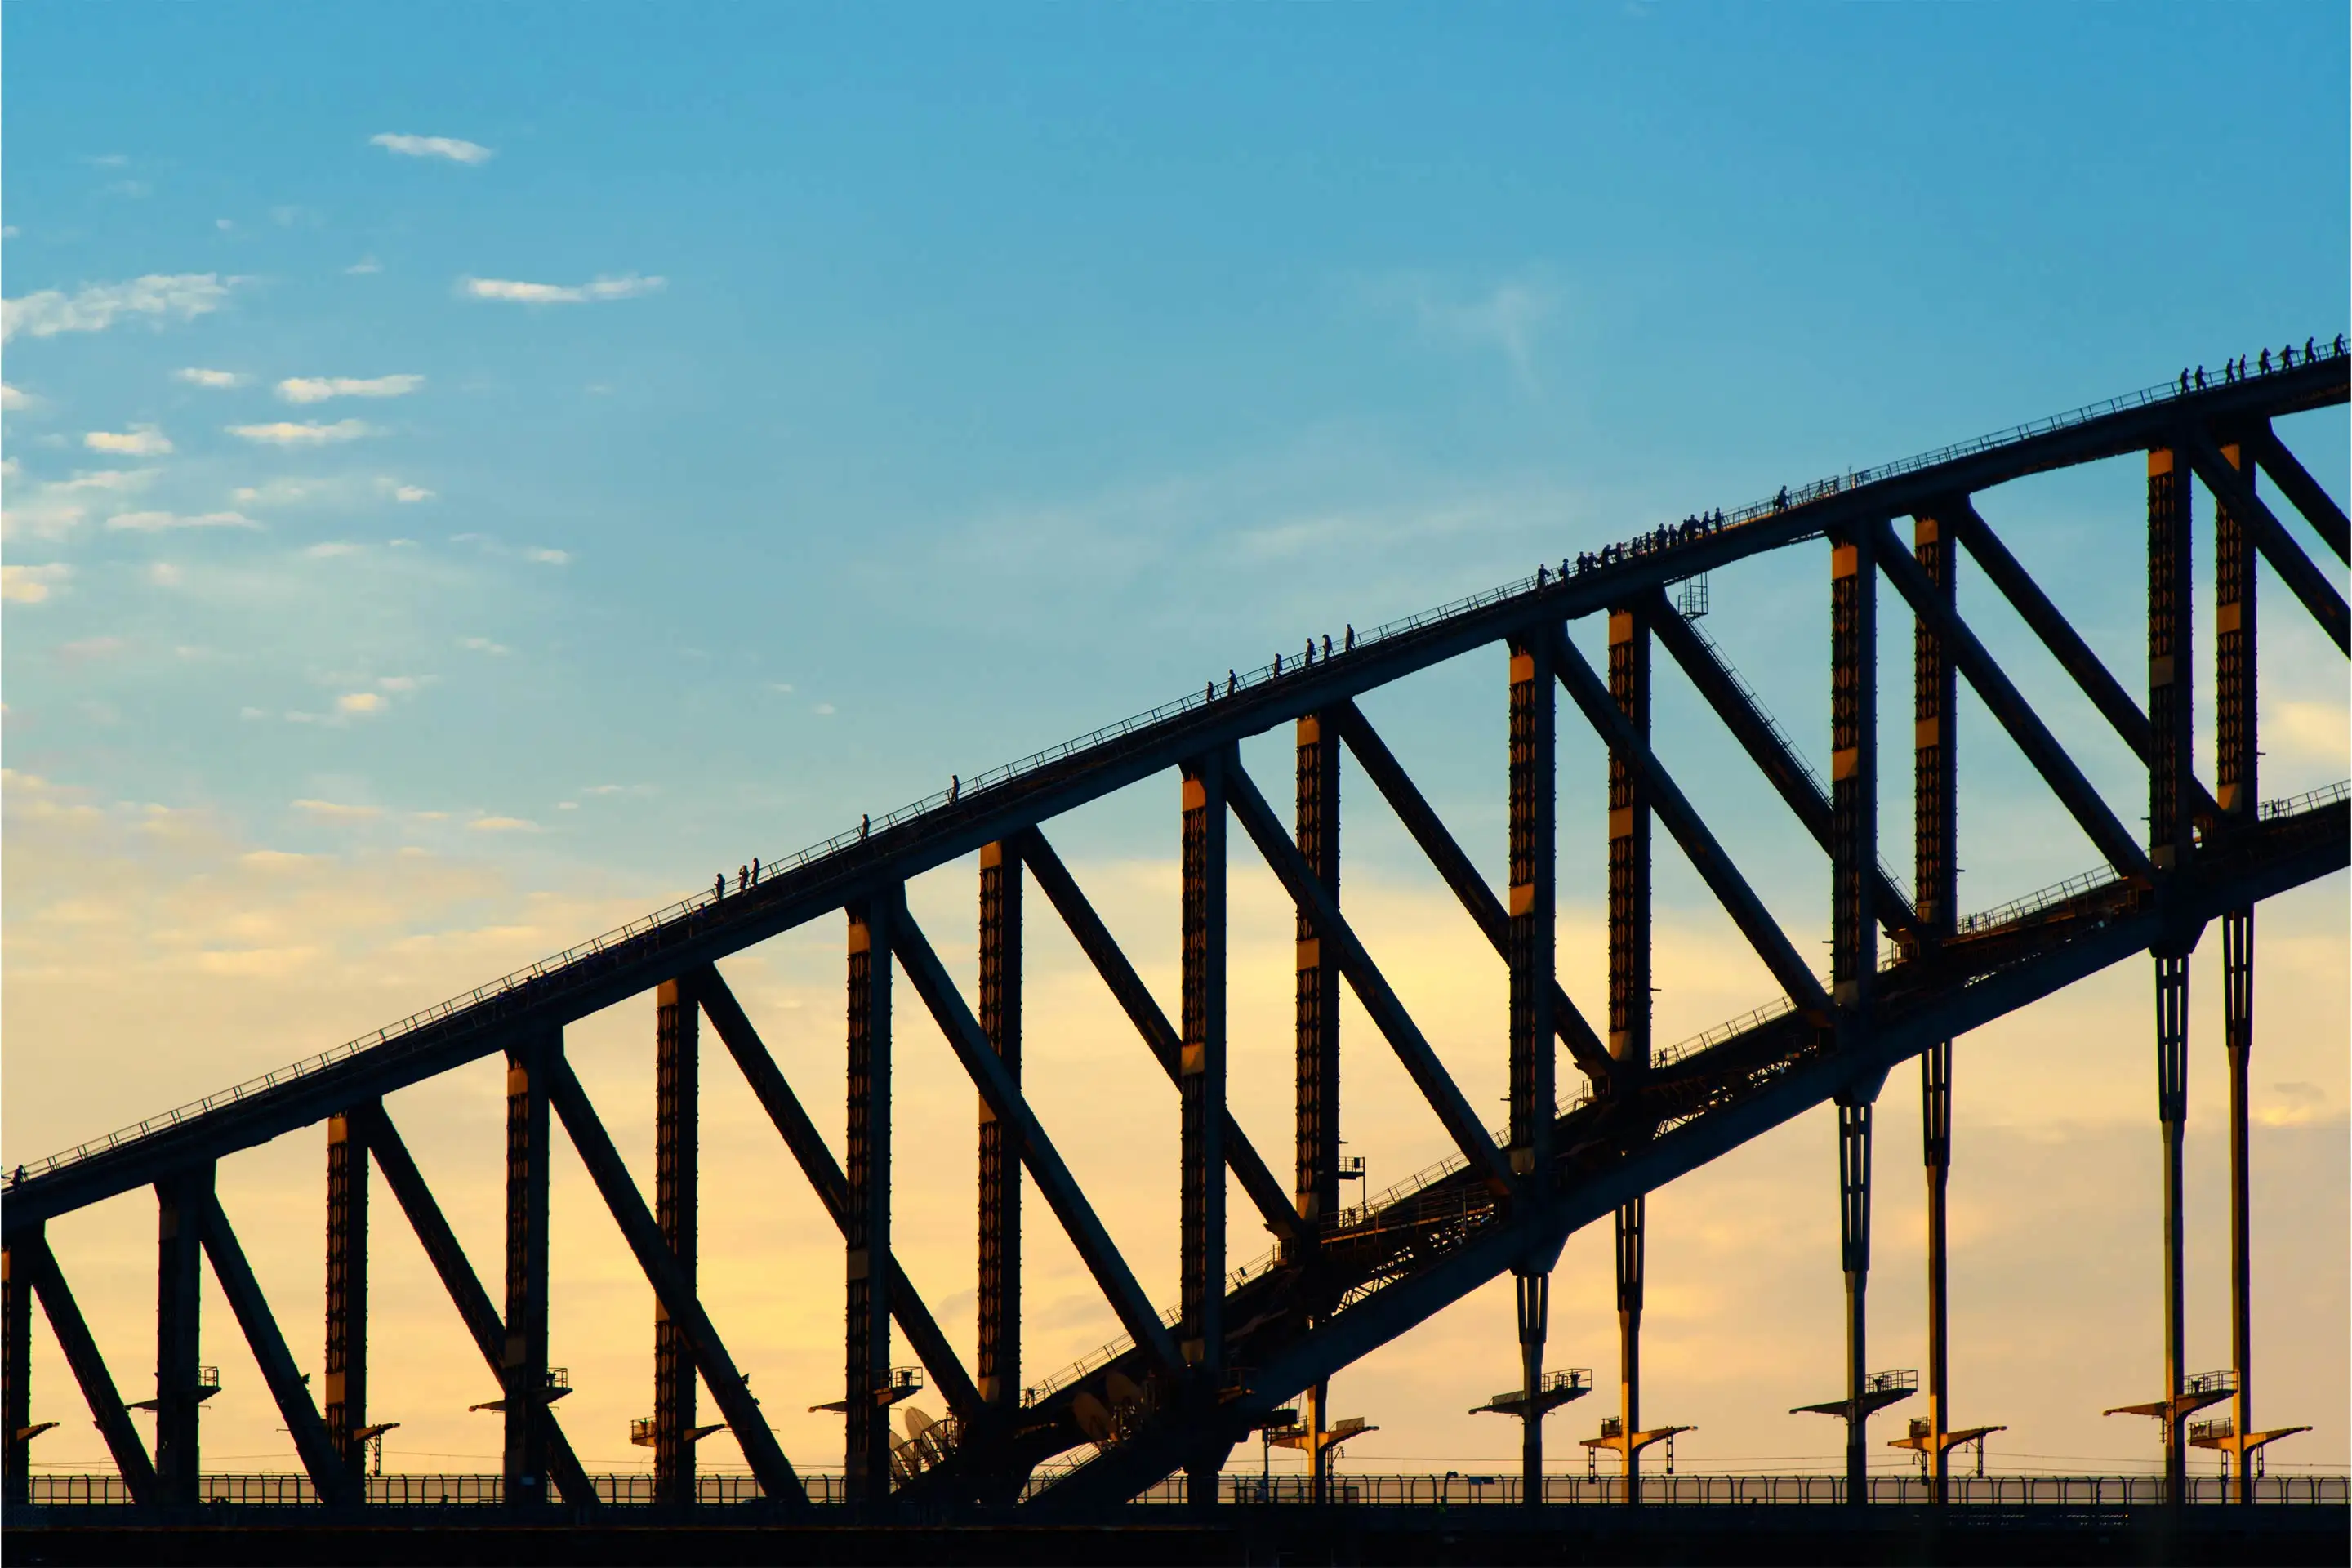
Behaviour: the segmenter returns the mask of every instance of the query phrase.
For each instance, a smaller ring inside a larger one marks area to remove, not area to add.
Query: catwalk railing
[[[2163,1501],[2161,1476],[1959,1476],[1948,1481],[1950,1502],[1963,1506],[2148,1507]],[[1333,1477],[1331,1500],[1342,1507],[1447,1508],[1517,1505],[1524,1492],[1517,1475],[1450,1473],[1441,1474],[1367,1474]],[[1828,1475],[1649,1475],[1642,1485],[1645,1504],[1705,1506],[1833,1505],[1846,1500],[1845,1479]],[[495,1474],[393,1474],[366,1479],[369,1505],[415,1508],[502,1507],[502,1478]],[[198,1493],[203,1503],[235,1507],[314,1508],[320,1501],[307,1477],[285,1472],[202,1476]],[[35,1474],[30,1506],[46,1508],[131,1507],[131,1500],[119,1475]],[[2257,1504],[2344,1507],[2352,1502],[2352,1478],[2341,1475],[2272,1475],[2255,1480]],[[1234,1506],[1311,1506],[1307,1477],[1227,1474],[1220,1478],[1220,1503]],[[1622,1487],[1617,1477],[1546,1476],[1544,1501],[1550,1504],[1622,1505]],[[706,1508],[739,1507],[765,1500],[757,1480],[746,1474],[696,1477],[696,1503]],[[656,1502],[652,1475],[635,1473],[591,1476],[601,1504],[651,1507]],[[1915,1474],[1870,1477],[1873,1504],[1927,1504],[1927,1486]],[[802,1472],[812,1503],[822,1507],[844,1502],[840,1475]],[[1139,1495],[1131,1508],[1181,1506],[1187,1500],[1181,1478],[1160,1482]],[[2225,1503],[2222,1478],[2199,1475],[2190,1479],[2190,1504]]]

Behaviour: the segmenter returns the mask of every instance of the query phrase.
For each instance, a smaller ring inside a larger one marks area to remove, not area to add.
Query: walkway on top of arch
[[[2348,356],[2343,335],[2252,372],[2210,378],[2202,371],[1912,458],[1780,489],[1770,498],[1587,554],[1589,564],[1563,574],[1546,565],[1533,574],[1343,639],[1328,657],[1281,657],[1126,720],[979,774],[764,866],[757,884],[720,884],[321,1054],[7,1172],[1,1225],[9,1232],[152,1180],[156,1170],[252,1146],[328,1116],[341,1102],[388,1092],[495,1050],[520,1030],[565,1023],[647,988],[687,965],[719,959],[839,906],[858,882],[883,865],[903,879],[973,851],[1014,827],[1035,823],[1175,764],[1181,756],[1255,732],[1493,641],[1538,602],[1565,621],[1597,612],[1627,596],[1808,538],[1856,517],[1895,515],[2039,472],[2145,449],[2179,425],[2251,424],[2347,401]]]

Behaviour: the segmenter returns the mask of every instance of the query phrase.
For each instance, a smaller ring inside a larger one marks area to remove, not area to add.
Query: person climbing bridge
[[[1352,651],[1355,645],[1355,634],[1351,623],[1347,623],[1345,628],[1344,651]]]
[[[960,798],[960,788],[961,783],[959,774],[951,773],[950,785],[949,793],[949,799],[951,804]]]
[[[862,841],[868,837],[870,830],[870,814],[862,814],[859,837]]]
[[[1227,693],[1230,697],[1238,691],[1238,678],[1234,671],[1229,667]]]
[[[725,879],[723,870],[714,878],[714,900],[723,899],[725,889]]]

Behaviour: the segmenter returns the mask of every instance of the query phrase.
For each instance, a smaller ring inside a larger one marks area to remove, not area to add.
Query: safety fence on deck
[[[1947,1494],[1953,1504],[2000,1506],[2151,1506],[2162,1503],[2162,1478],[2154,1476],[1997,1476],[1951,1478]],[[1450,1473],[1442,1475],[1369,1474],[1332,1477],[1328,1500],[1339,1506],[1432,1508],[1517,1505],[1524,1496],[1517,1475]],[[1644,1504],[1724,1505],[1841,1504],[1847,1495],[1843,1476],[1685,1475],[1643,1477],[1641,1494]],[[368,1501],[380,1506],[497,1506],[504,1500],[500,1476],[481,1474],[409,1474],[367,1478]],[[205,1474],[199,1484],[203,1502],[269,1507],[315,1507],[318,1497],[299,1473]],[[128,1506],[132,1500],[118,1475],[32,1475],[30,1501],[37,1506]],[[2268,1475],[2253,1482],[2257,1504],[2343,1506],[2352,1503],[2352,1478],[2341,1475]],[[1310,1502],[1306,1476],[1221,1476],[1220,1501],[1234,1506],[1298,1506]],[[1615,1478],[1556,1475],[1545,1478],[1547,1504],[1606,1506],[1622,1503],[1622,1481]],[[758,1502],[764,1494],[750,1475],[698,1476],[697,1501],[709,1507]],[[593,1476],[600,1501],[614,1505],[652,1505],[653,1477],[641,1473]],[[1914,1475],[1871,1477],[1870,1501],[1877,1505],[1924,1504],[1931,1500],[1927,1484]],[[1138,1497],[1136,1506],[1177,1506],[1188,1499],[1184,1479],[1172,1477]],[[2189,1479],[2189,1502],[2220,1505],[2229,1500],[2223,1478],[2203,1474]],[[803,1474],[812,1502],[835,1505],[844,1501],[840,1475]]]

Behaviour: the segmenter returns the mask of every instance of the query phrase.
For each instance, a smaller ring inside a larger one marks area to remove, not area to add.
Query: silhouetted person
[[[2207,385],[2207,379],[2204,366],[2199,365],[2195,373],[2195,384],[2198,390],[2204,390]]]
[[[2313,338],[2307,336],[2304,350],[2304,356],[2306,363],[2310,363],[2315,356],[2315,343]]]
[[[2334,353],[2339,357],[2346,353],[2346,338],[2344,333],[2338,333],[2334,343]]]
[[[956,801],[960,796],[960,775],[951,773],[950,789],[949,793],[950,803]]]
[[[1355,643],[1355,635],[1351,623],[1347,623],[1345,628],[1344,650],[1351,652]]]
[[[725,883],[723,871],[714,878],[714,900],[723,899]]]
[[[748,865],[739,865],[738,882],[738,892],[747,891],[750,884],[750,874]]]
[[[1272,667],[1272,673],[1278,678],[1283,672],[1282,656],[1277,652],[1274,657]]]
[[[751,867],[752,883],[757,886],[761,879],[761,860],[755,857]]]
[[[870,814],[862,814],[859,838],[863,840],[868,837],[870,830]]]
[[[2282,364],[2290,368],[2294,363],[2294,348],[2291,343],[2282,350]]]
[[[1323,653],[1327,660],[1331,657],[1333,650],[1332,639],[1327,634],[1323,634],[1321,637]]]
[[[2258,361],[2258,368],[2261,373],[2267,374],[2271,368],[2271,354],[2266,347],[2260,353]]]
[[[1229,666],[1227,695],[1232,695],[1237,692],[1238,687],[1238,679],[1234,671]]]
[[[1206,683],[1204,700],[1213,701],[1216,695],[1216,689],[1213,679]]]
[[[1538,588],[1545,586],[1548,579],[1548,569],[1546,564],[1539,563],[1536,575],[1536,584]]]
[[[2184,368],[2179,376],[2179,390],[2185,394],[2189,388],[2189,373],[2188,369]]]

